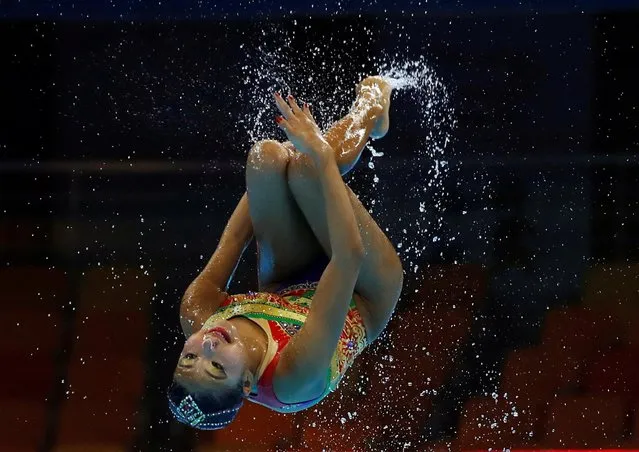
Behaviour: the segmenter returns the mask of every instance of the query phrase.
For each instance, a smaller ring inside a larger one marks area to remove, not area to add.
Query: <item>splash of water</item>
[[[413,148],[405,153],[409,156],[394,170],[406,181],[414,181],[416,185],[408,186],[403,196],[408,208],[401,209],[404,215],[396,220],[395,242],[409,272],[416,273],[422,260],[426,257],[443,226],[445,208],[443,202],[446,195],[444,184],[449,168],[446,155],[456,123],[454,110],[451,105],[448,89],[443,81],[424,57],[410,60],[389,59],[379,66],[379,74],[388,80],[395,91],[393,108],[404,110],[414,110],[417,114],[409,116],[412,123],[403,125],[410,135]],[[377,155],[371,149],[371,161]],[[406,245],[400,248],[399,243]]]
[[[296,33],[280,35],[278,48],[261,46],[249,56],[249,62],[242,66],[244,89],[243,97],[250,102],[237,125],[244,129],[252,142],[262,139],[286,140],[284,134],[275,127],[272,119],[277,113],[272,97],[273,91],[281,91],[283,95],[291,93],[299,99],[311,103],[313,113],[320,127],[325,130],[350,109],[355,98],[355,84],[368,75],[378,74],[388,79],[394,90],[390,115],[391,127],[389,135],[378,142],[369,141],[363,152],[368,155],[366,164],[361,166],[369,171],[355,171],[347,177],[347,182],[368,185],[368,190],[360,190],[359,197],[380,224],[392,224],[393,228],[387,231],[409,273],[415,275],[424,261],[455,241],[456,237],[443,231],[446,191],[444,184],[450,168],[447,156],[456,122],[447,86],[424,56],[413,58],[383,57],[374,63],[376,70],[360,74],[354,80],[352,69],[341,62],[347,57],[339,55],[334,65],[315,65],[311,62],[329,50],[330,43],[324,48],[316,47],[302,51],[291,52]],[[402,193],[397,193],[396,179],[404,183]],[[405,115],[408,121],[395,120]],[[388,198],[395,192],[398,199]]]

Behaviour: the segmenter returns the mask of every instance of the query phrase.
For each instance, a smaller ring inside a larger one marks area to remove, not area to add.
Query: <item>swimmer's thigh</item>
[[[255,143],[248,155],[246,169],[246,183],[250,214],[258,249],[258,275],[260,289],[268,285],[285,281],[318,257],[322,250],[293,197],[287,182],[286,174],[291,152],[276,141],[264,140]]]

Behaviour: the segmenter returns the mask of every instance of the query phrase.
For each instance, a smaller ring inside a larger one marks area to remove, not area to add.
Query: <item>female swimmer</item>
[[[357,97],[347,116],[332,125],[325,134],[321,133],[306,103],[301,108],[292,96],[285,99],[275,92],[274,98],[281,115],[275,119],[290,140],[284,143],[268,140],[257,142],[249,152],[246,168],[246,191],[236,207],[208,264],[186,290],[180,308],[181,325],[187,340],[180,355],[168,395],[170,410],[179,421],[200,429],[218,429],[232,423],[245,398],[280,412],[295,412],[315,405],[334,389],[359,353],[379,336],[387,324],[399,298],[403,282],[402,265],[394,247],[341,177],[355,165],[368,138],[380,139],[388,132],[391,86],[383,77],[375,76],[364,79],[356,88]],[[257,243],[259,289],[239,296],[225,293],[240,258],[254,235]]]

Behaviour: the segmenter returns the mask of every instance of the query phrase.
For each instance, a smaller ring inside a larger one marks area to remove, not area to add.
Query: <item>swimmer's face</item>
[[[215,389],[234,388],[244,378],[247,360],[246,348],[234,325],[227,321],[219,321],[207,330],[202,329],[189,337],[186,342],[180,355],[174,376],[176,381],[194,391],[205,391]]]

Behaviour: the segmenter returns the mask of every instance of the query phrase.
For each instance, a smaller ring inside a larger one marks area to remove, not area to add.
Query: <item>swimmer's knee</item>
[[[260,140],[252,146],[247,158],[247,167],[256,170],[264,169],[280,171],[285,171],[290,159],[290,152],[279,142],[275,140]]]

